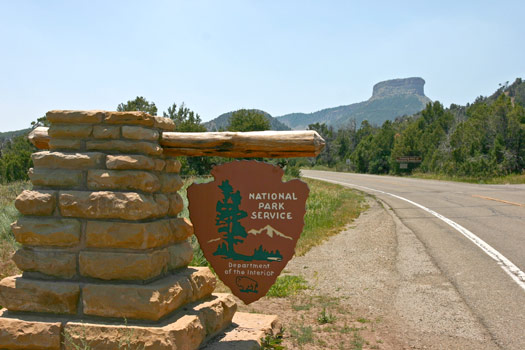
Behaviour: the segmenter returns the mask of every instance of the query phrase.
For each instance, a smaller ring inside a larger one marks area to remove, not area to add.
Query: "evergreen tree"
[[[153,116],[157,116],[157,108],[154,102],[148,102],[145,98],[141,96],[137,96],[134,100],[130,100],[125,103],[120,103],[117,107],[117,111],[121,112],[128,111],[142,111],[147,113]]]
[[[223,234],[222,237],[226,245],[227,258],[228,257],[234,258],[237,254],[234,249],[235,245],[244,241],[242,238],[248,237],[245,229],[239,221],[243,218],[247,217],[247,213],[239,208],[241,201],[241,196],[239,191],[234,192],[229,180],[225,180],[219,186],[223,195],[223,200],[217,202],[216,209],[217,214],[216,219],[216,226],[219,227],[218,232]]]
[[[175,124],[177,132],[206,132],[206,127],[202,123],[199,115],[185,106],[184,101],[177,111],[177,106],[174,102],[172,106],[168,107],[167,112],[163,112],[163,117],[169,118],[173,120]]]
[[[262,131],[270,129],[270,122],[263,112],[256,110],[241,109],[232,113],[230,120],[230,124],[228,128],[229,131],[243,132],[252,131]]]
[[[32,166],[31,154],[37,150],[28,140],[26,135],[21,135],[10,140],[2,149],[0,153],[0,182],[5,183],[20,180],[28,180],[28,171]]]
[[[172,119],[175,124],[175,132],[205,132],[207,131],[206,127],[202,124],[200,116],[196,113],[185,106],[184,101],[177,109],[177,105],[173,102],[172,106],[168,107],[167,112],[163,112],[164,117]],[[182,167],[181,170],[181,174],[204,175],[209,174],[212,167],[217,160],[215,157],[180,157]]]

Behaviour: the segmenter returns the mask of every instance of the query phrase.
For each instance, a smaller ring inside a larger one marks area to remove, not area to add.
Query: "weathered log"
[[[325,142],[317,132],[313,131],[260,131],[256,132],[213,132],[191,133],[163,132],[161,142],[165,155],[176,156],[219,156],[236,158],[255,157],[281,158],[298,157],[313,157],[319,154],[325,146]],[[49,138],[47,127],[38,127],[31,132],[28,137],[32,144],[39,149],[49,149]]]
[[[326,142],[314,131],[257,131],[255,132],[220,132],[188,133],[166,132],[162,135],[161,144],[164,150],[164,154],[176,156],[180,155],[189,156],[219,156],[236,158],[253,157],[285,158],[292,157],[313,157],[319,154]]]

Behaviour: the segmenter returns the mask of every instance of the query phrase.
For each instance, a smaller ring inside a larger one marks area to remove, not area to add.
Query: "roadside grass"
[[[322,325],[325,324],[330,323],[334,323],[336,319],[336,316],[331,313],[326,311],[326,308],[322,308],[324,309],[319,313],[319,315],[317,319],[318,323]]]
[[[18,181],[0,185],[0,279],[9,276],[19,273],[19,271],[11,260],[11,256],[18,246],[10,229],[10,226],[20,215],[14,205],[15,198],[24,190],[32,187],[29,181]]]
[[[307,289],[308,288],[306,280],[302,276],[286,275],[284,276],[279,276],[276,281],[274,285],[270,288],[267,294],[268,297],[276,297],[283,298],[292,295],[296,294],[298,291]]]
[[[261,350],[283,350],[287,349],[282,345],[283,340],[284,328],[281,327],[280,331],[276,334],[275,335],[269,334],[265,336],[265,337],[261,339]]]
[[[440,174],[420,173],[415,173],[410,176],[416,178],[432,180],[450,181],[481,184],[525,184],[525,172],[521,174],[512,174],[504,176],[486,178],[484,177],[453,176]]]
[[[286,320],[286,330],[283,336],[283,341],[281,345],[288,349],[303,349],[307,350],[320,349],[343,349],[347,350],[370,349],[380,349],[384,347],[380,332],[376,331],[382,320],[371,320],[352,307],[344,297],[330,297],[319,295],[307,295],[301,293],[288,298],[290,302],[284,302],[280,304],[279,314],[283,321]],[[258,312],[264,312],[265,306],[260,305]]]
[[[179,191],[184,203],[183,211],[179,215],[179,217],[189,218],[188,202],[187,193],[187,188],[194,183],[204,183],[209,182],[213,180],[213,178],[207,177],[189,177],[184,180],[184,185]],[[203,253],[201,249],[197,239],[195,235],[190,236],[190,243],[193,249],[193,257],[190,263],[191,266],[210,266]]]
[[[290,333],[292,337],[296,340],[297,344],[301,346],[302,345],[304,344],[313,342],[314,340],[313,330],[311,326],[299,325],[299,326],[291,328]]]
[[[366,209],[365,196],[359,192],[333,184],[311,179],[302,179],[309,185],[310,191],[309,197],[306,205],[307,211],[304,219],[305,223],[302,233],[295,250],[296,256],[302,256],[312,248],[320,244],[328,238],[340,232]]]
[[[471,176],[456,176],[434,173],[425,173],[416,171],[415,170],[412,174],[406,175],[378,174],[379,175],[386,175],[417,178],[422,179],[446,181],[482,184],[525,184],[525,170],[520,174],[511,174],[504,176],[489,177]],[[301,167],[304,169],[337,172],[349,172],[339,170],[334,167],[329,167],[322,165],[316,165],[312,167]],[[354,171],[349,173],[355,173]]]

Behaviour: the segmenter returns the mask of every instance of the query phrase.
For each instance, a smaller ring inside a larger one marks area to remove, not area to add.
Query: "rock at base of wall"
[[[83,288],[83,310],[85,314],[94,316],[149,320],[156,321],[186,304],[209,296],[215,288],[216,280],[212,272],[206,267],[189,267],[155,282],[143,285],[117,284],[86,284]]]
[[[17,311],[38,312],[60,314],[76,314],[80,290],[78,284],[66,282],[55,282],[25,279],[21,276],[11,276],[0,281],[0,305],[11,311]]]

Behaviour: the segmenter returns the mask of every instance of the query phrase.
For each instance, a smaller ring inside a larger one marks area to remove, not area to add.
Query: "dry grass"
[[[15,198],[25,189],[31,188],[31,183],[23,181],[19,181],[3,185],[0,185],[0,278],[16,274],[20,272],[11,260],[11,256],[17,248],[17,244],[11,231],[10,228],[11,223],[17,220],[19,214],[14,205]]]

